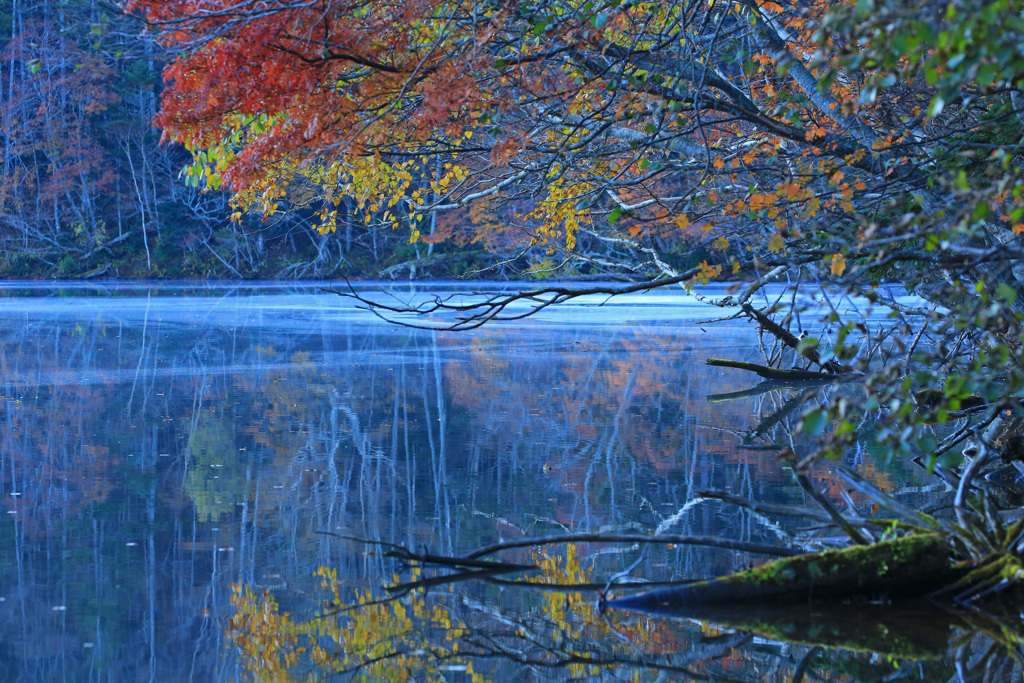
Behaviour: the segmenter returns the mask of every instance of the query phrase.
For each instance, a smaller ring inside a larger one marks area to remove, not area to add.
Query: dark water
[[[382,595],[382,585],[424,577],[360,538],[443,555],[463,555],[488,544],[530,536],[589,531],[714,535],[744,541],[784,545],[793,531],[774,519],[697,496],[709,488],[761,500],[804,505],[804,496],[771,450],[742,448],[743,437],[789,396],[777,393],[713,404],[705,398],[756,384],[741,373],[707,367],[705,358],[756,359],[758,338],[742,323],[699,323],[722,314],[674,291],[566,307],[519,323],[456,334],[397,328],[316,287],[88,287],[69,289],[13,285],[0,290],[0,484],[4,507],[0,527],[0,679],[16,681],[232,681],[246,677],[245,666],[271,671],[279,641],[250,638],[248,647],[266,662],[240,656],[232,583],[274,596],[296,625],[323,612],[320,567],[336,570],[340,603]],[[481,680],[631,677],[759,680],[806,671],[838,671],[829,651],[694,621],[656,621],[622,614],[608,621],[593,609],[596,593],[567,596],[478,581],[437,587],[363,612],[344,612],[316,636],[344,677]],[[759,556],[688,546],[651,548],[594,545],[506,555],[512,561],[541,562],[548,580],[600,583],[633,565],[631,576],[652,580],[701,579],[764,560]],[[925,674],[921,659],[945,657],[944,641],[935,653],[850,656],[848,668]],[[924,483],[910,467],[881,471],[864,451],[848,460],[887,491]],[[799,412],[775,425],[759,443],[788,441]],[[387,647],[402,654],[370,667],[358,653]],[[454,642],[480,656],[468,661],[452,652]],[[865,616],[861,631],[879,628]]]

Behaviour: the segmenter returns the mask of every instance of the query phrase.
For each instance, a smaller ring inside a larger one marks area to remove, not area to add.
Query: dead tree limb
[[[778,369],[754,363],[713,358],[708,358],[706,363],[712,366],[739,369],[752,372],[765,379],[783,382],[797,382],[810,381],[827,383],[836,381],[840,379],[854,379],[860,377],[859,373],[848,372],[836,373],[811,371],[795,369]]]

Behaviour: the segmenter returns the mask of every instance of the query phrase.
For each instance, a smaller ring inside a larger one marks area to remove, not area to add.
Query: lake
[[[785,545],[806,522],[780,519],[699,496],[710,489],[760,501],[805,506],[805,495],[778,460],[779,445],[799,445],[800,408],[751,438],[759,422],[793,396],[781,390],[732,400],[708,400],[758,384],[747,373],[705,365],[707,357],[760,360],[757,331],[741,321],[703,322],[724,315],[677,290],[573,303],[525,320],[456,334],[394,326],[313,284],[185,285],[9,283],[0,287],[0,445],[0,538],[0,666],[11,681],[232,681],[246,678],[248,668],[306,670],[311,656],[348,677],[475,680],[605,678],[744,680],[843,671],[849,680],[902,671],[925,677],[955,673],[957,623],[911,621],[910,629],[928,636],[912,650],[859,654],[849,639],[829,646],[722,624],[600,613],[597,590],[617,574],[648,582],[708,578],[763,561],[763,555],[690,545],[556,544],[501,555],[541,569],[389,593],[383,587],[430,579],[451,570],[396,559],[394,543],[412,552],[459,557],[491,544],[535,536],[589,532],[716,536],[748,544]],[[879,487],[920,503],[945,491],[908,462],[882,467],[866,447],[846,460]],[[579,592],[531,590],[515,583],[528,578],[580,585]],[[898,628],[857,611],[854,632]],[[292,636],[312,648],[296,655]]]

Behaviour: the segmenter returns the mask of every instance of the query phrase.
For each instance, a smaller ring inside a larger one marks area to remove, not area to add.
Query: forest
[[[345,272],[387,278],[386,268],[416,255],[406,235],[398,236],[371,224],[352,225],[339,237],[317,233],[307,212],[298,209],[268,221],[249,219],[232,221],[228,194],[195,189],[181,173],[191,156],[180,144],[163,143],[154,122],[164,84],[163,71],[173,54],[146,34],[145,22],[114,3],[91,0],[65,2],[13,0],[0,5],[0,247],[0,276],[18,279],[162,278],[315,278]]]
[[[788,538],[787,548],[746,547],[783,558],[762,567],[633,596],[601,591],[602,606],[648,613],[748,599],[810,601],[807,596],[851,598],[843,590],[932,598],[985,621],[1018,676],[1024,629],[1016,606],[1024,576],[1024,260],[1024,4],[1018,0],[932,0],[912,5],[895,0],[693,1],[592,0],[336,2],[332,0],[130,0],[124,3],[11,4],[0,83],[4,150],[1,222],[5,276],[23,278],[330,278],[357,309],[437,334],[517,321],[581,300],[680,288],[713,311],[700,325],[741,325],[757,336],[759,356],[704,359],[737,385],[706,398],[722,404],[771,394],[779,403],[741,436],[742,448],[764,451],[805,495],[802,506],[779,506],[717,490],[698,494],[755,512],[813,520],[815,532]],[[326,564],[319,575],[334,602],[370,621],[294,623],[270,594],[236,588],[232,638],[254,671],[292,671],[299,652],[328,634],[339,643],[337,653],[310,646],[317,667],[350,673],[403,662],[406,649],[339,656],[358,629],[382,624],[413,634],[400,599],[346,594]],[[521,547],[448,548],[444,555],[376,539],[380,554],[423,566],[447,563],[459,573],[398,582],[397,591],[522,567],[583,585],[575,543],[613,543],[592,533],[561,536],[563,571],[539,551],[479,559]],[[942,501],[928,508],[907,504],[849,464],[867,451],[886,472],[907,467],[945,486]],[[517,282],[478,296],[384,297],[357,280],[456,278]],[[565,667],[582,661],[559,643],[547,650]],[[446,613],[416,614],[455,633]],[[433,664],[462,660],[439,646]],[[261,625],[273,613],[277,630],[269,642]],[[645,543],[699,543],[674,536]]]

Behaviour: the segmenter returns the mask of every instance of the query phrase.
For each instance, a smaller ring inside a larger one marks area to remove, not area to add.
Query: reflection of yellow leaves
[[[256,681],[289,681],[288,670],[295,665],[304,649],[299,647],[297,632],[287,613],[281,614],[272,595],[265,593],[258,595],[252,592],[248,586],[244,588],[236,584],[232,586],[232,601],[236,611],[229,621],[228,628],[229,643],[238,649],[243,665]]]
[[[836,276],[841,276],[845,270],[846,264],[845,257],[840,253],[838,253],[833,256],[831,263],[831,273]]]
[[[255,594],[247,587],[235,586],[231,602],[235,609],[228,626],[228,643],[236,648],[250,680],[285,683],[308,677],[293,678],[292,674],[308,664],[299,661],[304,656],[317,670],[308,680],[319,680],[322,675],[336,672],[362,670],[368,680],[437,680],[442,677],[438,665],[463,665],[474,683],[483,683],[484,677],[472,671],[472,663],[457,654],[459,642],[467,633],[465,626],[457,622],[443,604],[427,605],[423,592],[418,590],[401,599],[381,599],[370,590],[357,591],[354,604],[345,606],[336,569],[321,566],[316,573],[321,579],[320,587],[326,594],[327,611],[338,616],[330,618],[314,616],[308,621],[293,621],[288,613],[280,613],[274,597],[270,593]],[[421,569],[413,568],[411,580],[421,579]],[[429,640],[431,634],[444,634],[443,640]]]

